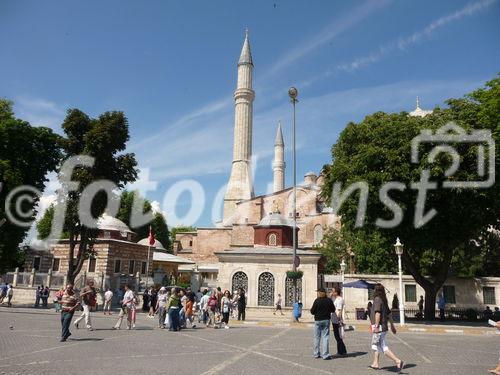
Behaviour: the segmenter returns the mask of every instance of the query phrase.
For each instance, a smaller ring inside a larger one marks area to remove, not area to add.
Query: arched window
[[[247,275],[243,272],[239,271],[234,274],[232,278],[232,288],[231,293],[241,288],[246,292],[248,292],[248,279]]]
[[[277,244],[277,237],[276,233],[272,233],[268,235],[267,245],[268,244],[270,246],[276,246]]]
[[[323,229],[321,225],[319,224],[317,224],[314,228],[313,232],[314,240],[313,238],[314,244],[315,245],[319,245],[323,238]]]
[[[274,276],[268,272],[264,272],[259,276],[258,283],[258,306],[274,306],[274,297],[275,283]]]
[[[293,305],[293,280],[287,277],[285,283],[285,306],[290,307],[294,306]],[[302,279],[297,279],[296,281],[297,293],[297,301],[301,300],[302,298]]]

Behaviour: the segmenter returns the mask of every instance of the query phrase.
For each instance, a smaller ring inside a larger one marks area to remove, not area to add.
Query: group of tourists
[[[0,305],[4,303],[5,299],[7,301],[7,305],[8,307],[12,307],[12,303],[11,303],[13,296],[13,292],[14,292],[12,284],[8,284],[6,283],[0,286]]]
[[[183,328],[195,328],[197,323],[202,323],[207,327],[223,327],[229,330],[229,317],[245,320],[246,299],[244,290],[240,289],[232,293],[228,290],[222,291],[220,287],[212,290],[205,289],[203,292],[199,290],[195,293],[189,288],[183,289],[174,287],[170,288],[162,287],[157,290],[153,286],[144,294],[143,311],[148,312],[148,317],[153,318],[158,315],[158,327],[163,329],[168,327],[170,331],[177,331]]]
[[[35,303],[34,307],[36,308],[40,307],[40,300],[42,303],[42,307],[44,308],[48,308],[48,299],[50,294],[50,290],[48,286],[39,285],[37,288],[35,295]]]
[[[163,287],[157,288],[151,287],[144,294],[143,310],[147,312],[150,319],[158,318],[158,328],[173,331],[179,331],[185,328],[196,328],[197,324],[202,323],[208,327],[229,329],[229,323],[230,317],[240,320],[245,320],[246,300],[245,291],[240,289],[232,293],[228,290],[222,291],[220,287],[210,290],[206,289],[195,293],[189,288],[184,289],[177,287]],[[62,328],[61,341],[66,341],[71,334],[69,330],[76,309],[82,311],[81,315],[73,322],[74,328],[79,329],[79,324],[84,320],[86,329],[92,331],[91,311],[97,306],[97,290],[94,286],[94,280],[88,280],[86,285],[79,294],[75,293],[73,284],[69,283],[66,287],[55,294],[56,310],[61,311],[61,324]],[[130,285],[125,285],[123,294],[118,295],[120,309],[117,320],[113,327],[116,331],[121,329],[125,317],[127,330],[135,328],[137,312],[139,304],[139,297]],[[103,311],[104,315],[112,315],[111,309],[114,293],[108,288],[104,294],[104,302]]]
[[[347,350],[343,340],[345,331],[343,319],[344,301],[342,297],[340,288],[334,287],[329,297],[324,287],[317,290],[317,296],[310,310],[314,317],[315,322],[314,327],[313,352],[314,357],[326,360],[332,359],[329,349],[330,323],[332,323],[335,338],[337,342],[337,354],[340,356],[347,356]],[[370,329],[372,333],[371,342],[371,347],[373,351],[373,360],[369,368],[379,371],[380,367],[379,361],[381,353],[393,360],[397,368],[399,374],[404,367],[405,363],[392,352],[387,345],[386,339],[386,335],[389,329],[396,335],[396,329],[393,322],[391,312],[388,303],[384,286],[381,284],[375,284],[373,302],[369,309]]]

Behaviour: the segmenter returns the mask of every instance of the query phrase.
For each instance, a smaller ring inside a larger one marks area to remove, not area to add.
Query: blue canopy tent
[[[375,285],[375,284],[370,283],[365,280],[361,279],[362,280],[359,280],[343,284],[342,286],[345,288],[349,288],[366,289],[374,289]]]

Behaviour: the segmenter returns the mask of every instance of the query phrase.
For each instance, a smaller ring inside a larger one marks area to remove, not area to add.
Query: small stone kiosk
[[[247,247],[233,248],[214,253],[219,259],[218,284],[223,290],[227,289],[233,292],[239,288],[243,288],[247,295],[247,306],[251,308],[273,308],[280,293],[285,306],[291,307],[293,303],[293,280],[287,278],[286,272],[292,270],[293,254],[293,223],[282,216],[276,208],[272,213],[265,216],[255,228],[254,235],[254,247]],[[316,296],[318,269],[318,263],[321,256],[316,250],[297,249],[297,254],[300,259],[300,265],[298,269],[303,272],[303,277],[297,281],[297,294],[306,309],[310,308]]]

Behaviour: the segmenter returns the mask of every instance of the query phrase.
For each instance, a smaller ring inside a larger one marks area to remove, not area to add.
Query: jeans
[[[168,315],[169,313],[170,326],[169,330],[174,331],[178,331],[179,329],[179,308],[171,308],[173,307],[169,308]]]
[[[313,354],[316,358],[320,356],[320,342],[322,339],[321,352],[321,357],[324,359],[330,357],[329,349],[330,321],[329,319],[327,320],[315,321],[314,328],[314,339],[313,343],[314,347],[314,352]]]
[[[88,328],[88,329],[92,328],[90,314],[90,306],[85,304],[82,304],[83,311],[81,315],[78,319],[75,320],[74,324],[77,325],[81,320],[85,318],[86,328]]]
[[[69,312],[65,311],[61,311],[61,319],[62,331],[61,336],[63,339],[67,339],[71,334],[69,330],[70,325],[74,314],[74,311]]]
[[[345,345],[340,335],[340,324],[333,324],[333,328],[334,336],[336,340],[337,344],[337,353],[341,355],[347,354],[346,346]]]
[[[223,312],[222,314],[222,318],[221,322],[226,324],[226,326],[229,322],[229,314],[231,313],[227,312]]]
[[[164,327],[165,325],[166,311],[166,310],[165,306],[161,306],[158,311],[159,319],[159,327]]]
[[[186,319],[185,310],[182,308],[180,308],[179,317],[179,325],[184,328],[186,325]]]

